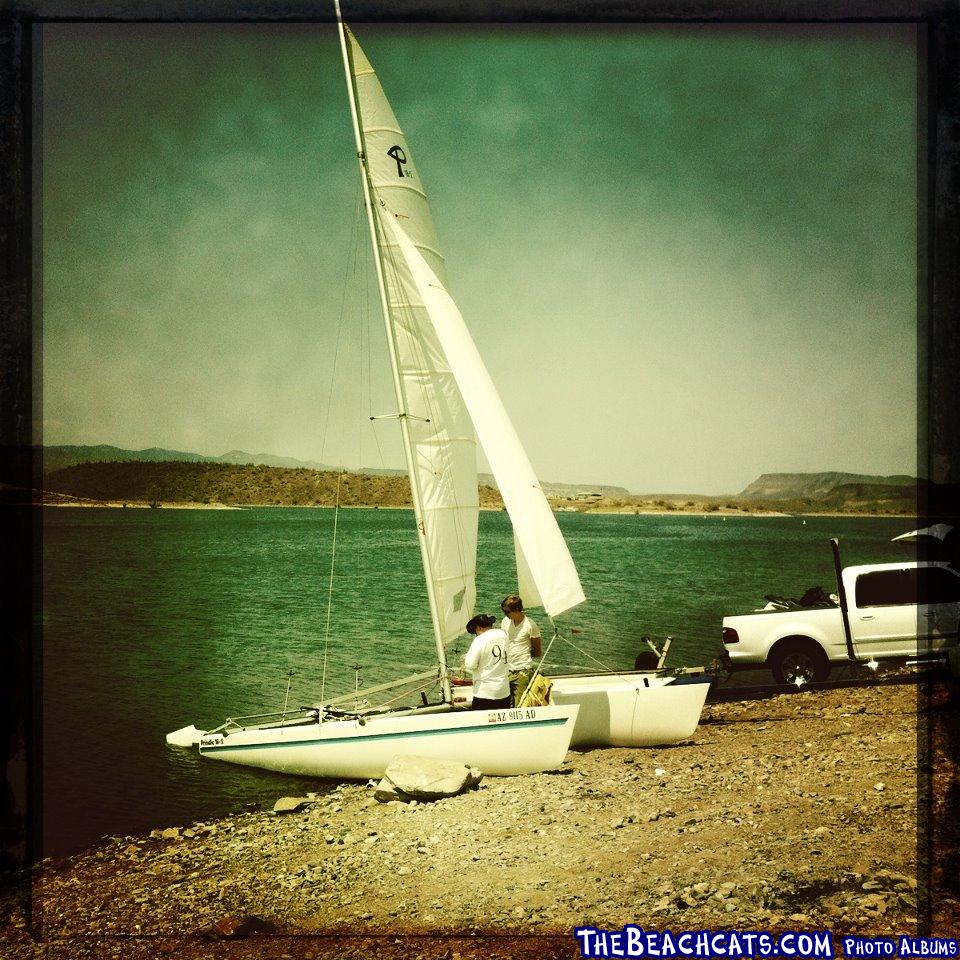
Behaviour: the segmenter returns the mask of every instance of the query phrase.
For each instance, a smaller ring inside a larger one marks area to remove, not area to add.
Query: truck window
[[[919,589],[918,594],[920,604],[926,604],[955,603],[960,601],[960,577],[941,567],[920,568]]]
[[[917,582],[915,570],[889,570],[869,573],[858,576],[855,589],[856,605],[860,609],[872,607],[900,605],[917,605]]]

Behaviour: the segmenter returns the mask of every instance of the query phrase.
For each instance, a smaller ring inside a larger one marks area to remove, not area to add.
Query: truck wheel
[[[815,641],[798,638],[780,642],[770,654],[769,662],[774,678],[778,684],[800,686],[825,680],[830,672],[830,662],[822,649]]]

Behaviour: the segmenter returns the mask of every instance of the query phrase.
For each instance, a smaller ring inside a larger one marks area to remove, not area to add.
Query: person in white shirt
[[[495,618],[482,614],[474,617],[466,624],[466,631],[475,637],[465,657],[465,665],[473,677],[473,695],[472,709],[498,709],[511,707],[510,686],[507,671],[507,636],[502,630],[494,628]]]
[[[509,595],[502,601],[501,608],[505,615],[501,623],[501,630],[507,635],[507,664],[511,697],[514,705],[518,704],[530,681],[534,658],[541,658],[542,648],[540,631],[535,622],[525,615],[521,598],[515,595]]]

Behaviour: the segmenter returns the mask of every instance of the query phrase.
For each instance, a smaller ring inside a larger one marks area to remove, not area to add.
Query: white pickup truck
[[[833,663],[922,657],[957,642],[960,607],[960,574],[945,562],[905,562],[846,567],[841,574],[847,609],[848,637],[841,606],[798,607],[794,609],[769,609],[746,615],[724,617],[722,635],[725,651],[721,661],[731,670],[769,666],[777,683],[800,685],[826,679]]]

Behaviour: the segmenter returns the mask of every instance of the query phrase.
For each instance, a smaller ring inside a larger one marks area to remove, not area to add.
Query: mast
[[[424,570],[427,594],[437,653],[444,702],[451,702],[452,698],[447,671],[446,655],[433,581],[430,556],[427,548],[420,487],[407,420],[407,404],[398,362],[396,336],[391,316],[384,274],[383,253],[372,204],[373,191],[367,160],[364,139],[360,123],[349,50],[339,0],[334,0],[337,22],[353,129],[369,230],[375,256],[376,272],[381,305],[384,318],[395,391],[399,408],[398,416],[407,464],[422,563]]]

